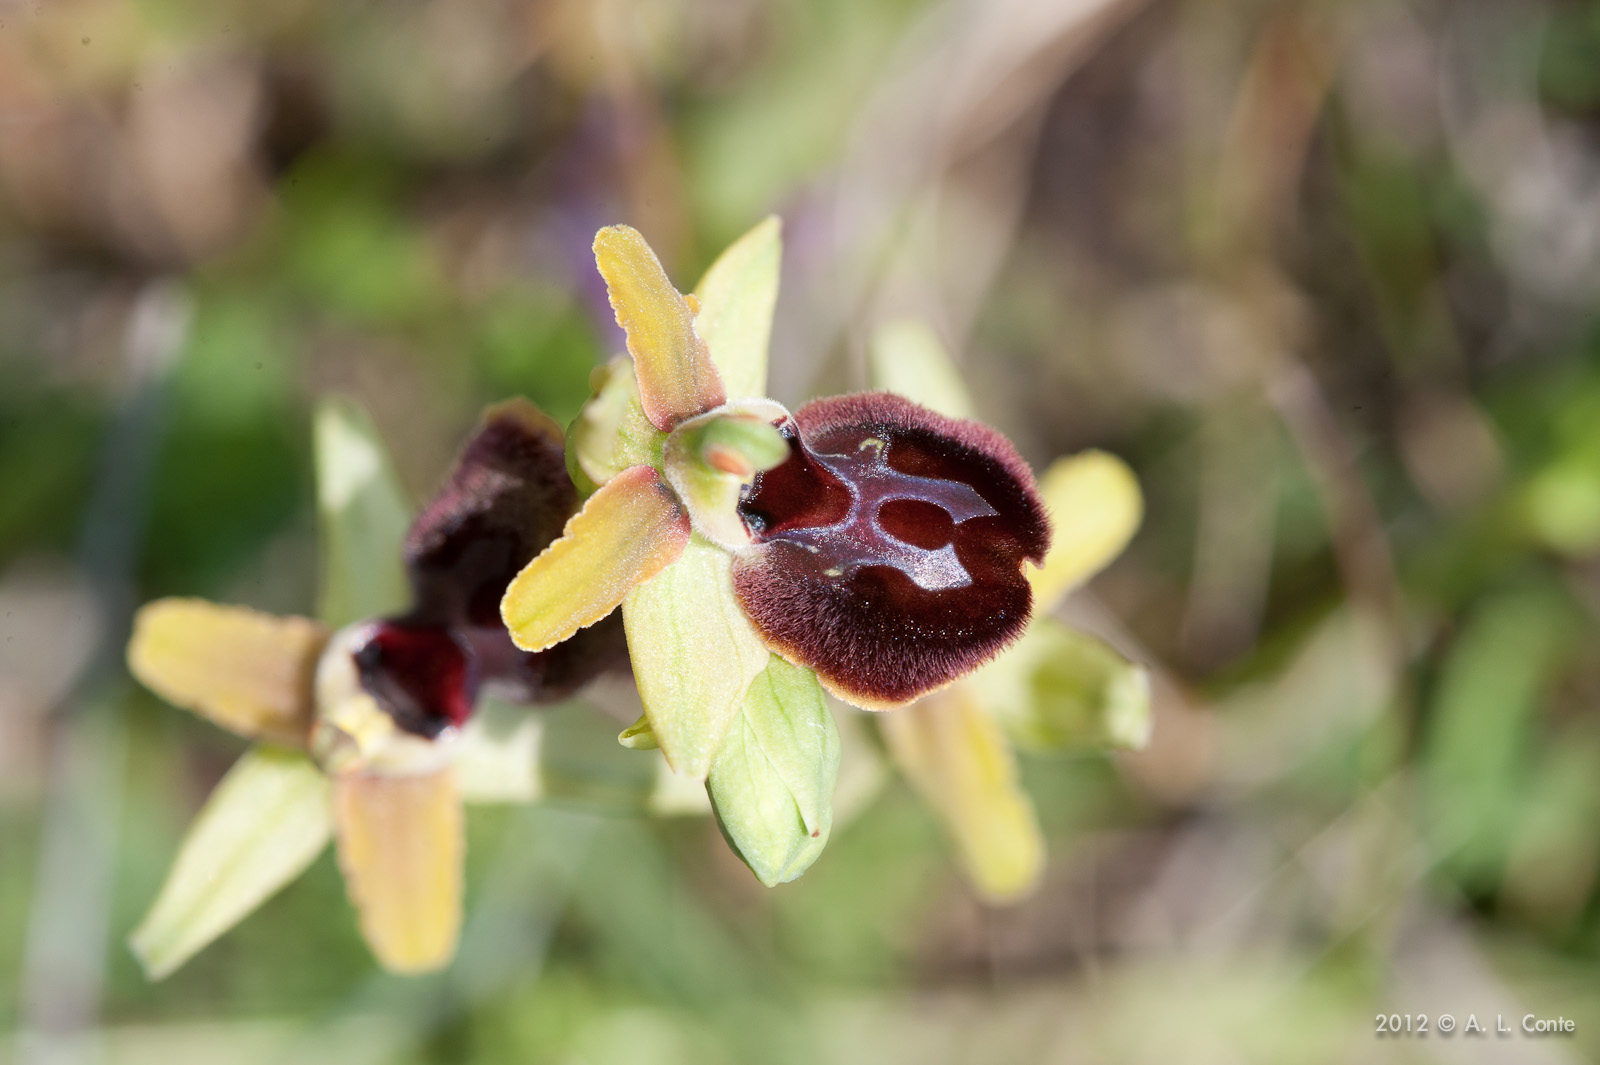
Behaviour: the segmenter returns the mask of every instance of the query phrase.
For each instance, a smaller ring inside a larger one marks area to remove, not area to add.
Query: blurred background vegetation
[[[263,1062],[1568,1062],[1600,1058],[1600,4],[1547,0],[283,0],[5,0],[0,3],[0,1034],[0,1061]],[[770,211],[784,217],[786,249],[771,376],[780,401],[864,386],[866,336],[891,316],[925,316],[959,355],[983,410],[1037,464],[1090,445],[1127,457],[1147,489],[1147,523],[1129,551],[1065,609],[1155,671],[1155,741],[1138,755],[1026,764],[1053,854],[1043,891],[1006,911],[976,904],[927,813],[898,782],[848,824],[802,881],[763,890],[701,819],[649,823],[540,808],[472,813],[467,938],[452,970],[420,981],[375,974],[330,857],[166,983],[147,984],[122,941],[155,892],[185,824],[243,744],[133,687],[120,663],[129,610],[142,599],[179,593],[308,614],[316,578],[308,412],[329,391],[370,408],[416,495],[430,491],[483,404],[519,392],[567,420],[586,396],[589,369],[620,346],[587,248],[602,223],[637,225],[686,288],[721,246]],[[1575,1017],[1576,1036],[1547,1040],[1375,1037],[1375,1013],[1470,1013]]]

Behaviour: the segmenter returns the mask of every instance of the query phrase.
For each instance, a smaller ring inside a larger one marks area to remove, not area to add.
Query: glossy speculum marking
[[[978,423],[944,417],[890,393],[872,393],[813,401],[780,427],[790,441],[791,459],[756,478],[739,507],[755,546],[735,564],[735,586],[744,607],[766,639],[790,657],[809,666],[843,697],[874,707],[896,706],[955,678],[988,658],[1020,633],[1030,613],[1031,594],[1022,561],[1041,562],[1048,544],[1048,525],[1028,467],[1005,437]]]

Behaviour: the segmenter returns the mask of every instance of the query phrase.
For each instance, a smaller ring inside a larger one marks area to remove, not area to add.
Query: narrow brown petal
[[[220,605],[197,599],[160,599],[139,609],[126,657],[132,674],[157,695],[240,735],[303,748],[313,713],[312,689],[317,659],[329,636],[318,622],[296,617],[277,617],[246,608]]]
[[[628,350],[633,357],[642,405],[651,422],[661,431],[669,431],[680,422],[726,401],[725,389],[707,346],[694,330],[694,310],[671,283],[652,250],[637,231],[624,225],[601,228],[593,242],[597,265],[607,284],[618,323],[626,332]]]
[[[455,952],[461,920],[463,844],[462,806],[451,768],[447,766],[432,772],[400,777],[351,771],[335,778],[335,814],[339,859],[351,901],[357,910],[363,935],[379,962],[390,971],[411,973],[435,970],[448,964]]]
[[[525,650],[541,652],[610,614],[635,585],[654,576],[681,555],[690,535],[690,524],[676,498],[654,469],[641,466],[625,470],[599,489],[567,524],[562,536],[518,574],[504,595],[501,613],[515,643]]]

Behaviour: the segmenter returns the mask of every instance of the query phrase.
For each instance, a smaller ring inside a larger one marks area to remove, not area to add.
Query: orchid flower
[[[560,535],[511,582],[501,610],[516,645],[534,653],[556,645],[621,607],[644,717],[619,738],[633,746],[657,745],[677,772],[703,780],[726,837],[759,878],[770,885],[799,876],[819,854],[830,832],[840,741],[823,692],[862,708],[887,711],[945,686],[976,669],[1023,633],[1034,597],[1024,567],[1044,562],[1050,539],[1048,520],[1028,466],[1003,436],[978,422],[945,416],[888,392],[824,398],[791,412],[763,395],[780,248],[777,220],[767,220],[727,249],[692,295],[680,295],[640,234],[622,225],[600,230],[593,248],[629,352],[596,375],[593,397],[570,431],[569,466],[591,494]]]
[[[439,968],[454,954],[461,917],[463,845],[462,802],[534,797],[539,790],[526,736],[515,728],[498,741],[475,727],[482,705],[558,702],[603,670],[626,664],[617,618],[536,655],[516,648],[499,622],[498,599],[513,573],[557,535],[578,500],[565,468],[561,428],[524,400],[491,407],[438,494],[405,532],[408,508],[385,455],[358,409],[330,403],[317,416],[318,499],[323,521],[324,573],[321,620],[275,616],[194,599],[161,599],[140,609],[128,651],[130,670],[153,692],[257,743],[223,779],[192,827],[157,902],[132,937],[133,948],[153,977],[165,976],[305,869],[333,836],[362,932],[377,959],[391,971],[414,972]]]

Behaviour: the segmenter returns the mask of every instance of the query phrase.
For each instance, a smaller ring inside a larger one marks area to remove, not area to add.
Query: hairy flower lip
[[[525,399],[516,398],[489,407],[436,494],[419,512],[404,538],[404,559],[414,601],[407,613],[374,621],[351,653],[363,688],[403,731],[428,740],[466,722],[484,690],[515,702],[540,703],[563,698],[606,669],[613,668],[625,653],[620,621],[598,626],[582,639],[534,653],[516,648],[500,619],[500,600],[513,577],[557,536],[577,505],[577,491],[567,470],[560,426]]]
[[[787,461],[762,474],[742,494],[740,514],[753,542],[758,543],[777,538],[790,529],[807,525],[830,524],[843,520],[848,514],[852,501],[851,489],[803,446],[796,416],[791,414],[773,423],[790,446],[790,456]],[[806,493],[812,493],[810,514],[805,513]],[[769,497],[773,504],[764,504]]]
[[[499,599],[509,581],[524,564],[557,537],[579,500],[566,466],[561,426],[526,400],[518,398],[489,407],[438,491],[418,514],[407,533],[403,553],[415,600],[412,615],[417,622],[458,625],[493,626],[499,624]]]
[[[737,553],[733,582],[741,604],[766,641],[786,657],[812,668],[834,694],[870,709],[891,709],[946,684],[981,664],[1019,636],[1031,613],[1032,596],[1022,562],[1041,562],[1049,543],[1048,521],[1027,464],[1003,435],[981,423],[944,417],[891,393],[865,393],[813,401],[794,413],[790,460],[757,478],[739,507],[755,546]]]

